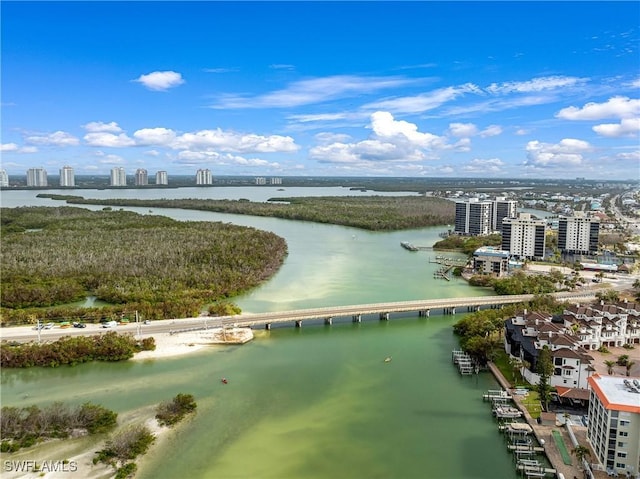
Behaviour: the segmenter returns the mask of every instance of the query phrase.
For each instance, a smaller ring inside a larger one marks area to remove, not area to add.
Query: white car
[[[47,323],[44,327],[44,329],[52,329],[54,327],[54,323],[50,322],[51,323]]]

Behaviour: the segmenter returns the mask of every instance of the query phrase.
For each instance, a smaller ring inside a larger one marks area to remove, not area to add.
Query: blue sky
[[[214,175],[294,176],[372,176],[636,179],[640,178],[640,2],[122,2],[1,2],[2,118],[2,167],[10,174],[25,174],[29,167],[44,167],[51,176],[66,164],[75,168],[77,174],[107,174],[113,166],[123,166],[130,175],[138,168],[190,175],[200,168],[209,168]]]

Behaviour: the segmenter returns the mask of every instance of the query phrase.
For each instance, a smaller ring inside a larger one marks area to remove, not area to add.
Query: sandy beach
[[[152,351],[144,351],[136,354],[131,360],[139,360],[158,359],[177,356],[191,353],[213,345],[243,344],[253,339],[253,331],[249,328],[217,328],[208,330],[171,333],[157,333],[145,335],[141,335],[142,338],[149,336],[155,338],[156,349]]]

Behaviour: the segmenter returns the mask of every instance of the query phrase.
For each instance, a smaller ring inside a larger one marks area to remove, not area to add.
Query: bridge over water
[[[334,318],[351,317],[354,322],[360,322],[363,316],[378,315],[381,320],[388,320],[395,313],[417,312],[420,317],[428,317],[431,311],[440,311],[444,314],[455,314],[462,311],[468,312],[475,311],[485,308],[495,308],[503,305],[530,301],[536,296],[532,294],[510,295],[452,298],[365,304],[316,308],[286,311],[259,313],[254,314],[246,313],[240,315],[212,319],[222,326],[252,327],[263,326],[268,329],[272,324],[285,323],[293,323],[300,328],[304,320],[323,320],[329,325]],[[595,291],[578,293],[572,292],[551,294],[557,299],[563,301],[589,301],[595,299]]]

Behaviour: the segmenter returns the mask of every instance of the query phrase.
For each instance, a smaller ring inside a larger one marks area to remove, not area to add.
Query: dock
[[[452,358],[453,362],[458,368],[460,374],[465,375],[470,375],[478,372],[478,368],[474,363],[472,358],[465,352],[461,350],[452,350]]]

